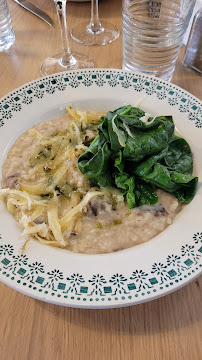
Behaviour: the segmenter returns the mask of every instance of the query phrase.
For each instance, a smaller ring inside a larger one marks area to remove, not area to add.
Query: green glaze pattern
[[[107,85],[112,88],[119,86],[126,89],[129,88],[140,94],[145,91],[147,96],[155,95],[159,101],[167,99],[170,106],[175,106],[183,113],[188,113],[188,119],[193,122],[197,128],[202,128],[202,111],[199,102],[181,89],[158,79],[142,75],[132,75],[128,72],[123,71],[105,70],[101,70],[91,70],[90,74],[87,70],[80,71],[78,75],[71,72],[52,76],[48,78],[42,78],[20,88],[20,89],[4,98],[0,103],[0,127],[2,127],[6,121],[12,117],[15,112],[21,111],[23,106],[31,104],[37,99],[43,98],[46,93],[53,95],[57,92],[62,92],[68,87],[73,88],[77,88],[83,84],[87,89],[94,84],[98,87],[102,87]]]
[[[0,272],[3,276],[32,289],[36,291],[55,296],[72,299],[76,298],[85,301],[87,296],[97,301],[109,301],[109,297],[118,300],[125,298],[132,300],[136,297],[146,295],[172,286],[177,283],[179,283],[190,276],[202,266],[201,262],[202,254],[202,232],[198,232],[193,235],[193,241],[194,245],[187,245],[182,246],[178,254],[169,254],[163,263],[158,263],[154,262],[149,272],[142,269],[134,269],[130,277],[120,273],[110,274],[107,278],[101,274],[95,274],[89,279],[79,273],[68,274],[63,272],[58,269],[47,270],[43,264],[38,262],[31,263],[26,255],[20,255],[15,253],[14,246],[8,244],[4,244],[2,237],[0,235]]]

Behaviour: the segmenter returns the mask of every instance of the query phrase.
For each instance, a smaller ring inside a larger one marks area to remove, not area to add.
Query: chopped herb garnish
[[[115,219],[107,225],[110,227],[122,224],[122,220],[120,219]]]

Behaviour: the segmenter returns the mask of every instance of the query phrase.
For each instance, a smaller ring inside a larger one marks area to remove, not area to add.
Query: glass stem
[[[61,34],[62,46],[62,52],[61,65],[65,66],[64,67],[68,66],[72,66],[75,62],[76,64],[76,59],[72,56],[69,44],[67,29],[66,16],[66,0],[62,0],[60,1],[54,0],[58,17]]]
[[[99,19],[98,6],[98,0],[91,0],[91,18],[89,26],[88,25],[89,30],[95,33],[98,32],[103,31],[103,27],[102,26]]]

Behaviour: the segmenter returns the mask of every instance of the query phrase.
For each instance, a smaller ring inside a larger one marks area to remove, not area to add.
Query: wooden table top
[[[202,304],[201,300],[202,276],[176,292],[151,302],[131,307],[105,310],[90,310],[67,308],[42,302],[26,296],[0,283],[0,360],[58,360],[62,359],[75,360],[79,359],[140,360],[182,359],[197,360],[202,359],[201,344],[202,322]],[[15,45],[5,53],[0,53],[0,98],[17,87],[40,76],[40,65],[44,58],[60,51],[60,41],[59,30],[53,0],[31,0],[37,5],[44,9],[53,19],[55,25],[53,29],[44,22],[15,3],[9,0],[9,5],[16,38]],[[87,54],[96,61],[97,67],[116,68],[121,68],[122,56],[122,40],[121,36],[117,41],[109,45],[101,47],[87,47],[70,40],[71,50]],[[202,83],[200,75],[184,67],[181,62],[183,54],[183,48],[179,56],[172,81],[202,100]],[[102,0],[99,7],[100,17],[112,22],[121,29],[122,25],[121,12],[121,0]],[[90,2],[68,2],[67,11],[67,21],[69,27],[90,17]]]

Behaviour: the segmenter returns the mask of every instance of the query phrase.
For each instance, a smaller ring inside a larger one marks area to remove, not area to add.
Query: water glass
[[[164,79],[170,81],[175,68],[175,65],[185,32],[188,26],[196,0],[163,0],[159,1],[133,0],[123,0],[123,62],[122,67],[126,70],[140,71],[146,74],[153,75]]]
[[[15,40],[15,37],[11,21],[9,9],[7,0],[0,0],[0,51],[3,51],[9,49],[10,46],[14,44]]]

